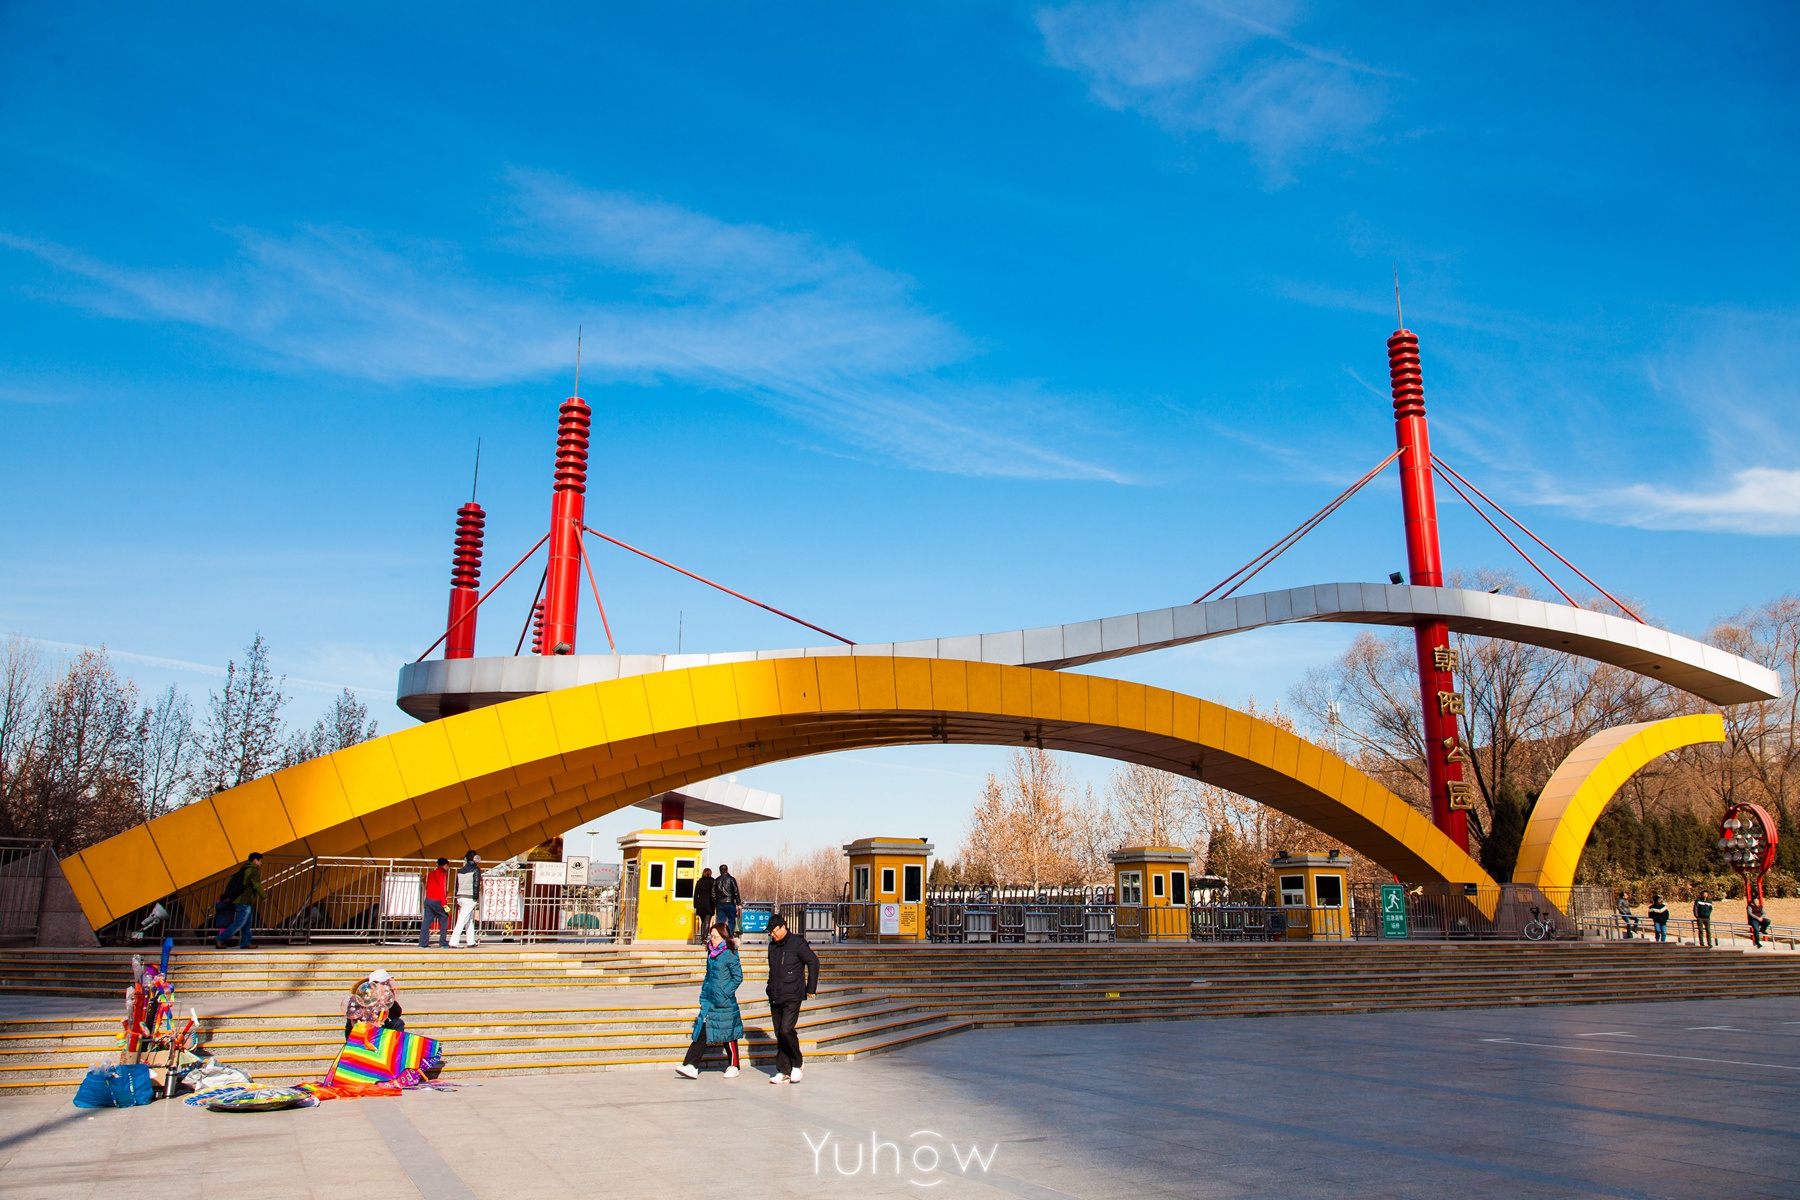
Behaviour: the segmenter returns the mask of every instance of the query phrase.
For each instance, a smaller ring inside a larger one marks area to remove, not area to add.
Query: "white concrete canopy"
[[[684,655],[578,655],[430,660],[407,665],[400,673],[398,703],[403,710],[423,720],[528,695],[633,675],[721,663],[797,657],[867,655],[954,659],[1059,669],[1172,647],[1275,625],[1317,622],[1409,626],[1424,618],[1442,618],[1453,632],[1541,646],[1627,669],[1723,706],[1780,697],[1781,685],[1776,672],[1715,647],[1621,617],[1528,598],[1461,589],[1382,584],[1333,583],[1262,593],[1050,627],[903,642]]]
[[[707,828],[780,819],[783,814],[783,797],[779,794],[755,789],[720,777],[700,783],[687,785],[637,802],[636,807],[660,813],[665,798],[683,801],[684,820]]]

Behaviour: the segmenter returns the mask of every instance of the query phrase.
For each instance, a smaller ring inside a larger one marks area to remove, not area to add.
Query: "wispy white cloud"
[[[511,180],[517,215],[498,260],[503,279],[472,269],[456,246],[389,240],[361,230],[309,225],[288,236],[236,230],[237,258],[212,271],[123,267],[56,244],[0,233],[0,244],[35,255],[78,282],[67,299],[119,317],[176,321],[218,330],[280,361],[378,381],[486,385],[568,370],[573,326],[584,325],[584,369],[605,378],[671,379],[736,392],[866,450],[918,468],[970,475],[1120,480],[1090,453],[1060,450],[1042,435],[1072,406],[1029,382],[969,379],[977,347],[949,321],[916,301],[911,282],[849,248],[751,223],[732,223],[654,198],[586,189],[557,176],[519,170]],[[547,263],[563,289],[513,282]]]
[[[102,646],[64,642],[18,635],[26,641],[61,654],[79,654],[85,651],[102,651],[111,659],[127,664],[186,674],[222,679],[228,674],[225,666],[177,659]],[[310,692],[335,693],[346,689],[355,693],[371,689],[366,685],[360,688],[355,685],[282,675],[284,685]],[[383,662],[381,666],[387,674],[392,672],[392,662]]]
[[[1357,62],[1347,56],[1302,42],[1292,35],[1301,15],[1297,5],[1277,0],[1225,3],[1214,0],[1143,0],[1125,4],[1076,3],[1040,9],[1035,18],[1052,63],[1081,75],[1095,100],[1114,109],[1140,111],[1174,132],[1205,132],[1251,148],[1274,182],[1284,182],[1299,156],[1320,148],[1350,146],[1365,137],[1384,111],[1382,79],[1392,74]]]
[[[1729,485],[1718,489],[1686,491],[1662,485],[1638,484],[1588,499],[1587,503],[1603,510],[1611,508],[1620,519],[1647,527],[1713,530],[1755,534],[1800,534],[1800,470],[1756,467],[1737,471]]]
[[[1763,535],[1800,534],[1800,470],[1788,465],[1800,458],[1800,316],[1791,311],[1724,308],[1679,313],[1680,333],[1643,368],[1651,396],[1667,405],[1669,423],[1685,427],[1687,439],[1676,459],[1693,456],[1703,461],[1685,472],[1703,482],[1688,484],[1652,481],[1600,489],[1584,495],[1557,494],[1556,500],[1591,515],[1636,526],[1725,531]]]

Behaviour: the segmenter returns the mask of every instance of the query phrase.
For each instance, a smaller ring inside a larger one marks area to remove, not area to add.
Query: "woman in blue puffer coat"
[[[735,943],[724,923],[714,923],[708,931],[706,971],[700,995],[700,1010],[694,1025],[692,1040],[677,1074],[689,1079],[698,1079],[699,1066],[708,1044],[726,1046],[728,1063],[724,1073],[726,1078],[734,1078],[740,1074],[739,1041],[744,1035],[736,993],[744,978]]]

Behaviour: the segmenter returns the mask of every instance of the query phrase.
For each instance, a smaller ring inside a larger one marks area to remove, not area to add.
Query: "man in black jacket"
[[[736,878],[730,874],[728,865],[721,864],[719,873],[714,882],[713,899],[715,903],[718,922],[724,924],[734,936],[737,932],[735,924],[741,899],[741,895]]]
[[[769,966],[767,991],[777,1046],[776,1073],[770,1080],[771,1084],[801,1082],[803,1061],[796,1030],[802,1000],[816,995],[820,962],[804,938],[789,931],[783,915],[775,914],[769,920]]]

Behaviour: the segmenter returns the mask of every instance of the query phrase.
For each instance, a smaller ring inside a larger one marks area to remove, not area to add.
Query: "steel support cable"
[[[1470,488],[1473,492],[1534,541],[1639,624],[1647,624],[1644,619],[1583,572],[1501,506],[1433,453],[1435,464]]]
[[[610,652],[617,654],[616,645],[610,630],[610,625],[598,589],[590,557],[585,550],[585,539],[577,538],[577,546],[603,626]]]
[[[420,662],[447,639],[452,631],[475,612],[490,597],[550,538],[547,532],[543,537],[502,576],[487,592],[483,594],[471,608],[448,627],[414,662]]]
[[[1230,587],[1219,599],[1226,598],[1328,517],[1377,476],[1404,452],[1397,449],[1333,500],[1281,540],[1226,577],[1198,598],[1194,603],[1202,603],[1230,583]]]
[[[806,621],[669,562],[636,547],[584,525],[584,531],[619,547],[760,608],[848,645],[857,645],[852,640]]]
[[[1451,476],[1439,469],[1438,476],[1460,497],[1548,583],[1572,607],[1579,607],[1574,599],[1567,594],[1542,567],[1509,536],[1468,496]]]

